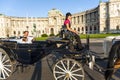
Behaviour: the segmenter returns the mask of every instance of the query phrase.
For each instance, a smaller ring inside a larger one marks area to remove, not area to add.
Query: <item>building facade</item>
[[[100,32],[116,32],[114,33],[119,32],[120,28],[120,0],[110,0],[107,2],[101,2],[99,6],[100,21]]]
[[[18,17],[8,16],[1,14],[0,15],[0,37],[1,37],[5,38],[3,37],[18,36],[22,36],[24,31],[26,31],[26,30],[30,32],[28,33],[32,36],[39,37],[43,34],[48,34],[46,35],[55,34],[55,35],[58,34],[59,31],[63,23],[62,24],[63,20],[62,22],[63,18],[63,14],[60,11],[56,9],[53,9],[48,12],[48,17],[42,17],[44,18],[40,17]]]
[[[0,14],[0,37],[18,36],[22,36],[23,35],[23,31],[28,30],[31,36],[39,37],[43,34],[47,34],[48,35],[53,34],[57,35],[58,34],[60,30],[62,25],[63,25],[65,19],[65,15],[63,15],[60,11],[56,9],[51,9],[53,10],[48,11],[48,17],[19,17],[7,16],[3,14]],[[120,0],[110,0],[107,2],[100,2],[100,3],[96,8],[88,10],[78,13],[72,14],[72,28],[78,31],[79,33],[84,34],[91,34],[107,32],[115,31],[119,31],[120,27]]]

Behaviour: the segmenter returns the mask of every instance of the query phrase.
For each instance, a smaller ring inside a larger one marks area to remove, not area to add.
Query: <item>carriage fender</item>
[[[2,49],[7,53],[11,60],[14,60],[14,55],[13,51],[9,48],[2,46],[0,46],[0,49]]]

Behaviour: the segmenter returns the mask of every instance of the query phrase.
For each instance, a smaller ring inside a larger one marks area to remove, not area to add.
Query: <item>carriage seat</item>
[[[62,38],[58,37],[51,37],[47,39],[48,42],[52,42],[61,43],[68,43],[70,41],[68,40],[63,40]]]
[[[27,37],[27,41],[23,41],[23,37],[11,39],[6,39],[1,41],[5,41],[8,42],[6,41],[11,42],[15,42],[19,44],[31,44],[33,39],[33,37],[29,36]]]
[[[74,37],[73,33],[69,31],[63,26],[62,27],[60,33],[60,38],[62,38],[64,40],[69,40],[73,37]]]

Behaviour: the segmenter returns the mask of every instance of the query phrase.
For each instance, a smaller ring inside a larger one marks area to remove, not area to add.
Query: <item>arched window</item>
[[[87,25],[86,27],[86,31],[88,31]]]
[[[90,26],[90,31],[88,32],[93,33],[92,28],[92,26]]]
[[[92,31],[92,26],[90,26],[90,31]]]
[[[14,36],[16,36],[16,31],[13,31]]]
[[[42,32],[44,35],[44,30]]]
[[[82,27],[82,31],[84,31],[84,27]]]
[[[96,26],[94,26],[94,30],[97,30]]]
[[[80,31],[80,28],[78,26],[78,31]]]
[[[51,31],[51,34],[54,34],[54,29],[52,27],[50,31]]]
[[[116,30],[119,30],[119,25],[117,25],[116,28]]]
[[[76,28],[73,29],[76,30]]]

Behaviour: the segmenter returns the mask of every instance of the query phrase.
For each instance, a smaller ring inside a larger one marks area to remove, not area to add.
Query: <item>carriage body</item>
[[[6,54],[10,57],[11,61],[16,61],[22,64],[33,64],[38,61],[44,57],[48,55],[52,52],[56,52],[67,55],[75,53],[76,55],[77,53],[77,45],[74,45],[77,43],[74,43],[70,40],[67,39],[66,41],[65,39],[58,37],[53,37],[49,38],[45,41],[34,41],[31,43],[20,43],[16,42],[19,40],[8,40],[10,39],[5,40],[1,40],[0,43],[0,49],[1,49],[6,52]]]
[[[29,44],[28,43],[20,44],[22,43],[17,43],[17,41],[13,40],[1,40],[0,43],[0,65],[1,65],[0,69],[4,71],[0,73],[0,79],[6,79],[11,75],[13,71],[12,71],[14,67],[12,66],[16,63],[13,62],[19,62],[17,63],[28,65],[36,63],[38,61],[44,57],[50,54],[58,53],[58,54],[62,55],[62,59],[61,57],[55,64],[54,62],[53,73],[55,80],[68,80],[68,79],[72,80],[76,79],[80,80],[84,80],[85,78],[84,70],[83,68],[83,64],[87,64],[86,63],[90,64],[90,65],[92,69],[95,62],[94,61],[93,55],[89,49],[89,44],[82,50],[78,50],[77,47],[77,42],[75,40],[73,35],[72,34],[68,36],[68,33],[66,34],[63,32],[62,32],[63,34],[59,37],[53,37],[49,38],[45,41],[33,41],[33,42]],[[90,41],[88,40],[87,40],[88,42]],[[111,52],[110,55],[112,54]],[[65,75],[60,75],[63,74]],[[80,61],[77,61],[78,60]]]
[[[13,60],[15,60],[23,64],[32,64],[36,62],[47,54],[44,53],[44,46],[45,46],[48,44],[44,41],[38,41],[34,42],[31,44],[20,44],[15,41],[2,41],[0,47],[1,49],[5,50],[8,55],[10,56],[11,60],[15,61]]]
[[[68,55],[72,54],[72,55],[76,54],[78,55],[76,48],[70,40],[63,40],[63,38],[57,37],[53,37],[51,38],[50,38],[45,41],[34,41],[31,43],[30,44],[26,43],[18,43],[17,41],[13,40],[1,40],[0,43],[0,61],[1,59],[0,65],[4,66],[2,67],[0,67],[0,69],[6,70],[6,72],[2,72],[0,76],[0,79],[6,79],[12,74],[14,66],[13,65],[17,63],[18,66],[18,63],[24,65],[24,64],[26,65],[30,65],[35,63],[44,57],[52,53],[52,52],[61,54],[65,55],[69,56]],[[70,55],[69,59],[71,57]],[[6,67],[4,67],[5,65]],[[7,68],[7,71],[6,69]]]

